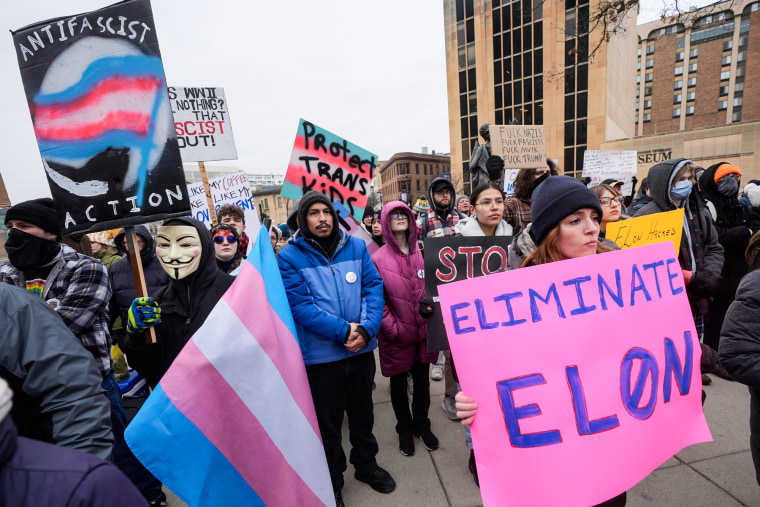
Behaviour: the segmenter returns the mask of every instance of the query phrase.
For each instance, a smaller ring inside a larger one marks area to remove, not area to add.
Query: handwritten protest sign
[[[309,190],[316,190],[326,195],[334,202],[341,202],[358,221],[362,219],[371,183],[375,173],[377,156],[305,120],[301,119],[281,192],[284,197],[296,199]]]
[[[684,209],[680,209],[623,220],[607,224],[606,238],[612,240],[622,248],[628,248],[669,241],[673,243],[675,252],[679,252],[683,228]]]
[[[44,168],[64,233],[93,232],[186,215],[190,209],[182,165],[173,123],[151,7],[148,0],[128,0],[91,12],[44,21],[12,32],[18,61]]]
[[[365,242],[369,254],[371,255],[381,247],[373,240],[371,235],[363,228],[357,220],[352,217],[347,209],[343,205],[335,201],[334,206],[335,210],[339,217],[340,226],[350,235],[358,238]]]
[[[183,162],[192,162],[236,159],[237,155],[224,89],[219,87],[169,87],[168,92],[174,120],[175,131]]]
[[[208,180],[216,213],[218,213],[220,206],[231,204],[242,207],[245,218],[246,228],[252,228],[257,231],[259,227],[259,220],[248,178],[244,171]],[[202,182],[187,184],[192,210],[191,216],[210,227],[211,223],[207,201]]]
[[[537,126],[523,125],[513,125],[503,126],[491,125],[489,129],[491,144],[491,154],[504,158],[505,168],[537,168],[546,166],[546,149],[544,135],[544,128],[541,124]]]
[[[482,497],[485,505],[592,506],[626,491],[682,448],[711,439],[701,406],[700,348],[678,261],[670,245],[661,243],[490,275],[439,287],[442,311],[463,391],[474,398],[479,408],[472,427]]]
[[[440,304],[438,298],[438,289],[440,285],[493,273],[506,269],[508,248],[512,240],[512,236],[476,237],[455,236],[443,238],[425,238],[424,243],[425,285],[426,299],[433,308],[434,312],[427,322],[428,351],[449,350],[449,345],[442,317]]]
[[[516,179],[519,169],[508,169],[505,171],[504,182],[504,191],[507,196],[514,196],[515,191],[514,187],[514,183]]]
[[[632,177],[636,175],[637,165],[637,151],[632,151],[587,150],[584,153],[584,158],[582,176],[591,178],[590,186],[596,186],[606,179],[613,178],[624,183],[622,189],[623,195],[630,195],[632,182]]]

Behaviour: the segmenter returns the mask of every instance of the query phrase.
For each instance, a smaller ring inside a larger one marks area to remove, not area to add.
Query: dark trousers
[[[347,469],[345,453],[342,448],[341,430],[344,413],[348,416],[349,438],[351,444],[350,461],[358,472],[367,472],[377,466],[375,458],[379,448],[372,431],[374,422],[372,387],[376,369],[374,355],[371,351],[338,361],[328,363],[308,365],[306,369],[321,435],[334,490],[339,491],[343,486],[343,472]]]
[[[430,429],[430,421],[428,417],[428,412],[430,404],[429,377],[429,364],[420,362],[418,358],[410,369],[414,386],[414,390],[410,412],[407,390],[407,372],[390,377],[391,402],[397,420],[396,431],[400,434],[413,434],[418,435],[423,431]]]
[[[149,502],[158,498],[162,492],[162,485],[137,459],[127,445],[124,435],[127,424],[127,419],[121,398],[121,391],[113,373],[105,377],[101,386],[105,390],[111,406],[111,418],[114,441],[112,456],[112,461],[131,481]]]

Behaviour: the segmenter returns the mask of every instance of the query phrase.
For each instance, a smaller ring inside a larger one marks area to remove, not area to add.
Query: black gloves
[[[430,307],[432,306],[424,299],[419,302],[419,312],[422,317],[426,319],[430,317],[434,314],[434,310]]]
[[[486,167],[490,181],[496,181],[500,179],[504,168],[504,162],[502,158],[495,155],[491,155],[486,162]]]

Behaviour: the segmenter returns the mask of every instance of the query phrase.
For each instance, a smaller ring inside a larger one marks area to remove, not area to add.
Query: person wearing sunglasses
[[[619,194],[613,186],[606,184],[601,184],[592,188],[598,197],[603,211],[602,221],[601,219],[599,238],[604,239],[605,237],[607,224],[630,217],[623,215],[622,210],[624,197]]]
[[[211,231],[214,243],[214,247],[217,264],[220,270],[226,273],[232,273],[241,264],[242,258],[238,248],[239,238],[237,231],[232,225],[221,223],[214,226]]]

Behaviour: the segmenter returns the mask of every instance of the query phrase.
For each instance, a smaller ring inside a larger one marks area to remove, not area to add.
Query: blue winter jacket
[[[289,242],[289,247],[282,250],[278,256],[278,263],[296,326],[305,365],[333,362],[374,350],[377,345],[376,335],[379,331],[384,306],[383,283],[362,240],[352,237],[340,229],[341,239],[330,261],[309,244],[299,230]],[[344,344],[350,323],[359,323],[372,338],[363,349],[355,353],[350,352]]]

